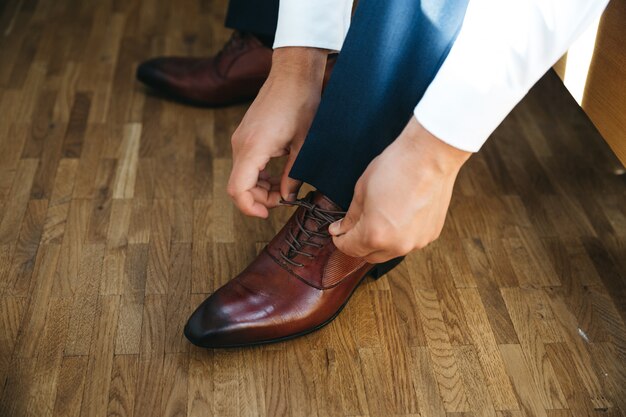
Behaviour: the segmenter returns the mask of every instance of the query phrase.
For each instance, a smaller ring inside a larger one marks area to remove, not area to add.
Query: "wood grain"
[[[623,44],[626,40],[626,36],[621,28],[626,15],[626,6],[621,2],[611,2],[603,16],[598,31],[596,45],[590,67],[582,104],[584,108],[621,161],[623,166],[626,166],[626,137],[624,133],[626,122],[624,115],[626,111],[626,70],[624,69],[626,60]]]
[[[189,345],[181,330],[191,310],[246,266],[292,214],[288,208],[274,210],[267,221],[246,218],[237,211],[225,191],[232,163],[229,138],[248,106],[213,109],[190,108],[161,98],[134,81],[134,71],[141,60],[164,54],[207,56],[218,50],[230,34],[223,26],[226,0],[104,0],[96,2],[69,0],[11,0],[0,3],[0,416],[104,417],[221,416],[370,417],[614,417],[626,415],[626,200],[624,178],[612,172],[618,161],[553,73],[547,74],[460,172],[447,221],[439,240],[412,255],[384,278],[361,285],[339,317],[323,330],[286,343],[248,349],[206,350]]]

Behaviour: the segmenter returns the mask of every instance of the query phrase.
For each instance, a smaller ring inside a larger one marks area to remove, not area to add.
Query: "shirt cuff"
[[[455,42],[438,72],[414,110],[415,117],[425,129],[443,141],[459,149],[471,152],[477,152],[490,135],[533,85],[567,49],[592,21],[600,15],[609,0],[538,0],[526,2],[493,0],[472,0],[469,4],[463,25]]]
[[[273,48],[285,47],[311,47],[339,51],[341,48],[350,24],[352,0],[280,0],[278,21]]]
[[[415,117],[422,126],[437,138],[450,145],[467,152],[477,152],[491,134],[503,120],[522,97],[527,93],[526,89],[516,91],[509,86],[485,90],[474,84],[466,82],[451,76],[438,75],[414,110]]]

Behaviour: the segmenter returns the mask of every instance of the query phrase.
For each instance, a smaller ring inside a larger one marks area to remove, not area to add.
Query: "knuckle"
[[[254,144],[255,140],[254,134],[243,132],[237,130],[231,135],[231,147],[235,150],[241,150],[250,147],[253,142]]]
[[[366,245],[373,248],[380,248],[384,247],[387,243],[387,240],[384,235],[375,231],[372,231],[366,235],[365,240]]]
[[[369,247],[373,247],[376,242],[375,241],[376,239],[372,234],[368,233],[363,236],[363,244]]]
[[[345,216],[341,222],[341,224],[344,228],[353,225],[355,222],[355,220],[353,216],[349,214]]]
[[[395,239],[395,234],[387,228],[379,224],[375,224],[370,227],[368,235],[371,243],[375,245],[376,248],[386,248],[394,245]]]

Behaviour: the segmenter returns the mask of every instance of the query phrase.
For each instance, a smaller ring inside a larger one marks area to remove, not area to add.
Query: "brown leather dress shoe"
[[[218,107],[248,101],[255,97],[269,74],[271,66],[272,50],[253,35],[235,31],[231,38],[215,56],[206,58],[180,57],[160,57],[151,59],[140,64],[136,72],[137,79],[153,89],[173,99],[192,105],[207,107]],[[331,55],[328,60],[325,81],[329,78],[336,56]]]
[[[360,282],[368,275],[378,278],[396,265],[400,260],[378,265],[371,265],[360,259],[346,256],[335,247],[328,232],[328,225],[346,215],[337,206],[317,191],[294,203],[299,207],[284,227],[245,270],[206,299],[190,317],[184,331],[186,337],[195,345],[214,348],[237,347],[276,342],[300,336],[319,329],[334,319],[341,311]]]
[[[222,106],[248,100],[255,97],[268,75],[271,67],[272,50],[264,45],[253,35],[235,31],[230,39],[215,56],[207,58],[177,57],[159,57],[144,62],[137,69],[137,79],[157,91],[185,103],[200,106]]]

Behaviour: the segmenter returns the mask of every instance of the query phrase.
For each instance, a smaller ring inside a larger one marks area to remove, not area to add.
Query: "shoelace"
[[[308,246],[320,249],[323,244],[312,241],[312,237],[319,237],[325,239],[331,238],[327,227],[332,223],[344,217],[347,212],[321,209],[317,205],[305,200],[300,199],[292,202],[281,200],[281,204],[300,206],[306,208],[302,221],[298,216],[295,220],[300,233],[294,234],[290,229],[284,241],[290,246],[287,252],[280,251],[280,255],[284,261],[294,266],[299,267],[305,266],[302,264],[291,259],[298,254],[310,258],[314,258],[313,254],[302,250],[304,246]],[[316,230],[311,230],[304,227],[308,220],[313,220],[316,224]]]

